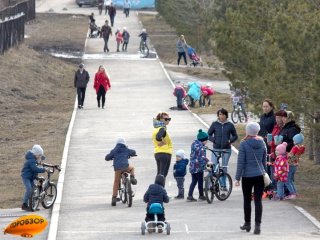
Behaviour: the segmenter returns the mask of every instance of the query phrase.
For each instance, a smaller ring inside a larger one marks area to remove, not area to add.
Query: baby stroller
[[[192,61],[190,65],[190,66],[193,65],[195,67],[200,64],[200,66],[203,66],[203,64],[200,56],[197,55],[195,49],[190,46],[188,46],[187,49],[188,55],[189,57]]]
[[[90,23],[89,26],[90,29],[89,38],[95,38],[99,37],[101,30],[100,32],[100,27],[98,27],[95,23],[95,21],[94,21]]]

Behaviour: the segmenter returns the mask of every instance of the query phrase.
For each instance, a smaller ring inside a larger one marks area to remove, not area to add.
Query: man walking
[[[106,20],[104,25],[103,25],[101,29],[100,38],[103,37],[105,45],[104,43],[104,52],[109,52],[108,44],[109,36],[113,35],[112,34],[112,30],[110,26],[108,24],[108,20]]]
[[[116,9],[113,4],[112,2],[111,2],[108,12],[110,18],[111,26],[112,28],[114,25],[114,20],[116,13]]]
[[[104,0],[105,14],[106,16],[108,12],[111,4],[112,2],[112,0]]]
[[[78,101],[78,107],[79,109],[83,108],[84,103],[85,95],[87,84],[89,81],[89,73],[84,69],[84,65],[82,62],[79,66],[79,69],[76,71],[74,79],[74,87],[78,88],[77,89]]]

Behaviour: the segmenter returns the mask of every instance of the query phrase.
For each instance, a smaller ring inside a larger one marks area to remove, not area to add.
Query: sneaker
[[[78,105],[78,109],[81,109],[81,105]]]
[[[287,196],[286,195],[285,200],[290,200],[298,198],[297,197],[297,195],[295,194],[291,194]]]
[[[189,196],[188,195],[187,200],[193,202],[197,201],[193,196]]]
[[[130,177],[130,181],[132,185],[136,185],[137,183],[137,181],[134,176],[131,175]]]
[[[184,196],[180,195],[173,197],[176,199],[184,199]]]
[[[199,196],[199,200],[206,200],[206,197],[204,196]]]
[[[117,198],[116,197],[112,197],[112,201],[111,204],[112,206],[116,206]]]
[[[158,225],[158,233],[162,233],[163,232],[162,225]]]
[[[30,210],[27,204],[25,203],[23,203],[21,209],[27,211],[29,211]]]

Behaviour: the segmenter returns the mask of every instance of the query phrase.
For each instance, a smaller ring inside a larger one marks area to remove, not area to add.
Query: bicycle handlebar
[[[59,165],[53,165],[45,163],[43,163],[41,164],[45,167],[49,167],[55,169],[59,171],[61,171],[61,169]]]
[[[205,148],[215,154],[216,153],[228,153],[228,151],[224,150],[214,150],[207,147],[205,147]]]

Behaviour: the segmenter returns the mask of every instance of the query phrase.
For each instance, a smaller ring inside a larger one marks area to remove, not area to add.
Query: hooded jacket
[[[45,168],[40,167],[36,166],[38,165],[38,163],[34,155],[31,151],[28,151],[26,154],[25,159],[26,159],[23,167],[21,171],[21,175],[24,179],[25,178],[33,180],[37,177],[38,173],[42,173],[45,172]]]
[[[114,150],[113,148],[110,153],[106,155],[105,160],[108,161],[112,160],[114,161],[113,163],[114,169],[115,171],[119,170],[123,170],[127,168],[129,165],[128,159],[130,156],[134,156],[136,155],[136,151],[132,149],[130,149],[125,145],[121,143],[119,143],[115,146]]]
[[[185,158],[186,159],[182,159],[178,161],[177,160],[173,167],[174,178],[175,177],[184,177],[186,174],[186,168],[189,162],[189,160]]]
[[[231,122],[228,121],[224,122],[216,121],[211,124],[211,125],[208,131],[209,139],[209,140],[213,142],[213,148],[218,149],[229,149],[231,148],[231,144],[237,140],[238,136],[236,130],[234,126]]]
[[[291,121],[287,123],[286,123],[281,130],[279,134],[279,135],[283,136],[283,142],[286,142],[287,144],[286,152],[290,152],[294,145],[293,138],[295,135],[301,132],[301,128],[294,122],[296,121]]]
[[[201,95],[201,93],[200,84],[195,82],[191,82],[189,83],[188,84],[189,89],[188,91],[188,95],[193,98],[192,99],[196,100],[196,101],[200,99]]]
[[[263,170],[266,171],[266,161],[267,153],[266,146],[263,140],[259,137],[254,137],[243,141],[240,144],[238,157],[237,164],[237,168],[236,175],[235,179],[239,181],[241,177],[252,177],[261,176],[264,174]]]
[[[144,202],[148,203],[148,207],[153,203],[160,203],[163,207],[163,203],[167,203],[169,202],[169,198],[166,191],[163,186],[164,186],[165,179],[164,176],[160,175],[158,175],[155,180],[155,183],[150,185],[144,196]]]

